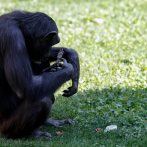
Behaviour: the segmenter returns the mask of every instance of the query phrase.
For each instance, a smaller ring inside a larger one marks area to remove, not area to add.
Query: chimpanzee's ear
[[[56,35],[57,35],[57,32],[56,31],[52,31],[48,33],[44,36],[45,41],[46,40],[48,40],[52,38]]]
[[[50,32],[45,35],[43,40],[46,41],[50,41],[50,42],[52,46],[60,42],[60,39],[57,32],[55,31],[51,31],[53,32]]]
[[[57,32],[56,31],[52,31],[50,32],[45,35],[43,35],[39,37],[40,41],[45,42],[43,41],[52,40],[53,37],[57,35]]]

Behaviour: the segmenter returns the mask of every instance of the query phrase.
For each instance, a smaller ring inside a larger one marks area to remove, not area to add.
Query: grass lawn
[[[147,147],[147,0],[39,0],[0,0],[0,14],[6,13],[16,9],[31,11],[39,11],[44,12],[51,16],[56,22],[59,28],[61,41],[57,46],[65,46],[69,48],[74,48],[79,53],[81,69],[81,74],[79,84],[79,92],[71,97],[70,98],[62,97],[62,91],[72,84],[69,82],[56,92],[56,100],[53,106],[51,116],[52,119],[61,119],[70,118],[74,120],[76,124],[73,126],[65,125],[61,128],[45,127],[41,130],[50,132],[53,136],[53,139],[43,138],[35,139],[7,140],[0,136],[0,146],[21,147],[43,147],[47,146],[60,147],[83,147],[87,146],[94,147]],[[106,126],[116,124],[119,129],[104,133]],[[101,127],[103,132],[99,133],[94,130]],[[61,135],[56,135],[56,131],[61,131],[65,132]]]

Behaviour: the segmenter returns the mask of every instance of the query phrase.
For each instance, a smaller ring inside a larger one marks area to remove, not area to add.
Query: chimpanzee
[[[79,74],[80,67],[79,66],[79,59],[78,55],[76,51],[72,49],[62,48],[64,52],[62,59],[63,63],[59,63],[60,69],[54,72],[50,71],[46,72],[42,72],[45,68],[50,67],[50,62],[56,61],[58,53],[62,47],[51,47],[61,41],[58,35],[58,29],[55,22],[52,18],[45,14],[40,12],[35,12],[35,13],[23,11],[13,11],[10,13],[4,14],[0,16],[0,131],[1,135],[7,138],[17,139],[18,138],[33,136],[34,137],[38,137],[42,136],[51,137],[50,133],[38,131],[43,124],[52,125],[57,127],[65,123],[73,124],[75,122],[69,119],[61,120],[53,120],[47,119],[51,111],[51,107],[55,100],[54,95],[55,92],[62,84],[71,79],[72,81],[72,86],[67,89],[69,90],[64,90],[63,96],[68,97],[76,93],[78,88]]]

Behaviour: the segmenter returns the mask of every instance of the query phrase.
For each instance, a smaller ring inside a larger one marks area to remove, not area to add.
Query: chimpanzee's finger
[[[71,93],[65,93],[61,96],[67,97],[69,97],[74,94]]]
[[[62,67],[64,65],[62,63],[58,63],[58,67]]]
[[[61,92],[68,93],[69,91],[69,90],[65,90]]]
[[[73,87],[68,87],[68,90],[65,90],[61,92],[68,93],[71,89]]]
[[[67,88],[70,90],[72,87],[72,86]]]
[[[62,60],[64,63],[65,65],[67,62],[65,58],[64,58],[62,58]]]

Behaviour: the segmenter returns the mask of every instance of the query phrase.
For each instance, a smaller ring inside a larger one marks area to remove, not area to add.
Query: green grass
[[[41,11],[46,13],[52,17],[56,22],[59,28],[59,34],[61,38],[61,43],[57,46],[65,46],[69,48],[74,48],[79,53],[81,69],[81,74],[79,84],[79,92],[75,95],[69,98],[61,97],[61,90],[66,88],[71,84],[70,82],[63,86],[56,94],[56,103],[53,105],[51,117],[53,119],[61,119],[70,118],[72,119],[77,123],[73,126],[64,125],[62,128],[44,127],[41,130],[50,132],[54,137],[51,139],[45,138],[21,140],[7,140],[1,137],[0,138],[0,146],[22,147],[26,146],[33,147],[42,147],[46,146],[61,147],[83,147],[87,146],[94,147],[115,147],[113,146],[122,147],[145,147],[147,144],[147,0],[47,0],[42,0],[41,2],[38,0],[28,0],[24,1],[18,0],[1,0],[0,5],[0,14],[16,9],[32,11]],[[114,124],[118,126],[117,130],[104,133],[106,126]],[[63,130],[65,134],[56,136],[54,132]],[[104,130],[100,133],[96,133],[95,128],[101,128]]]

